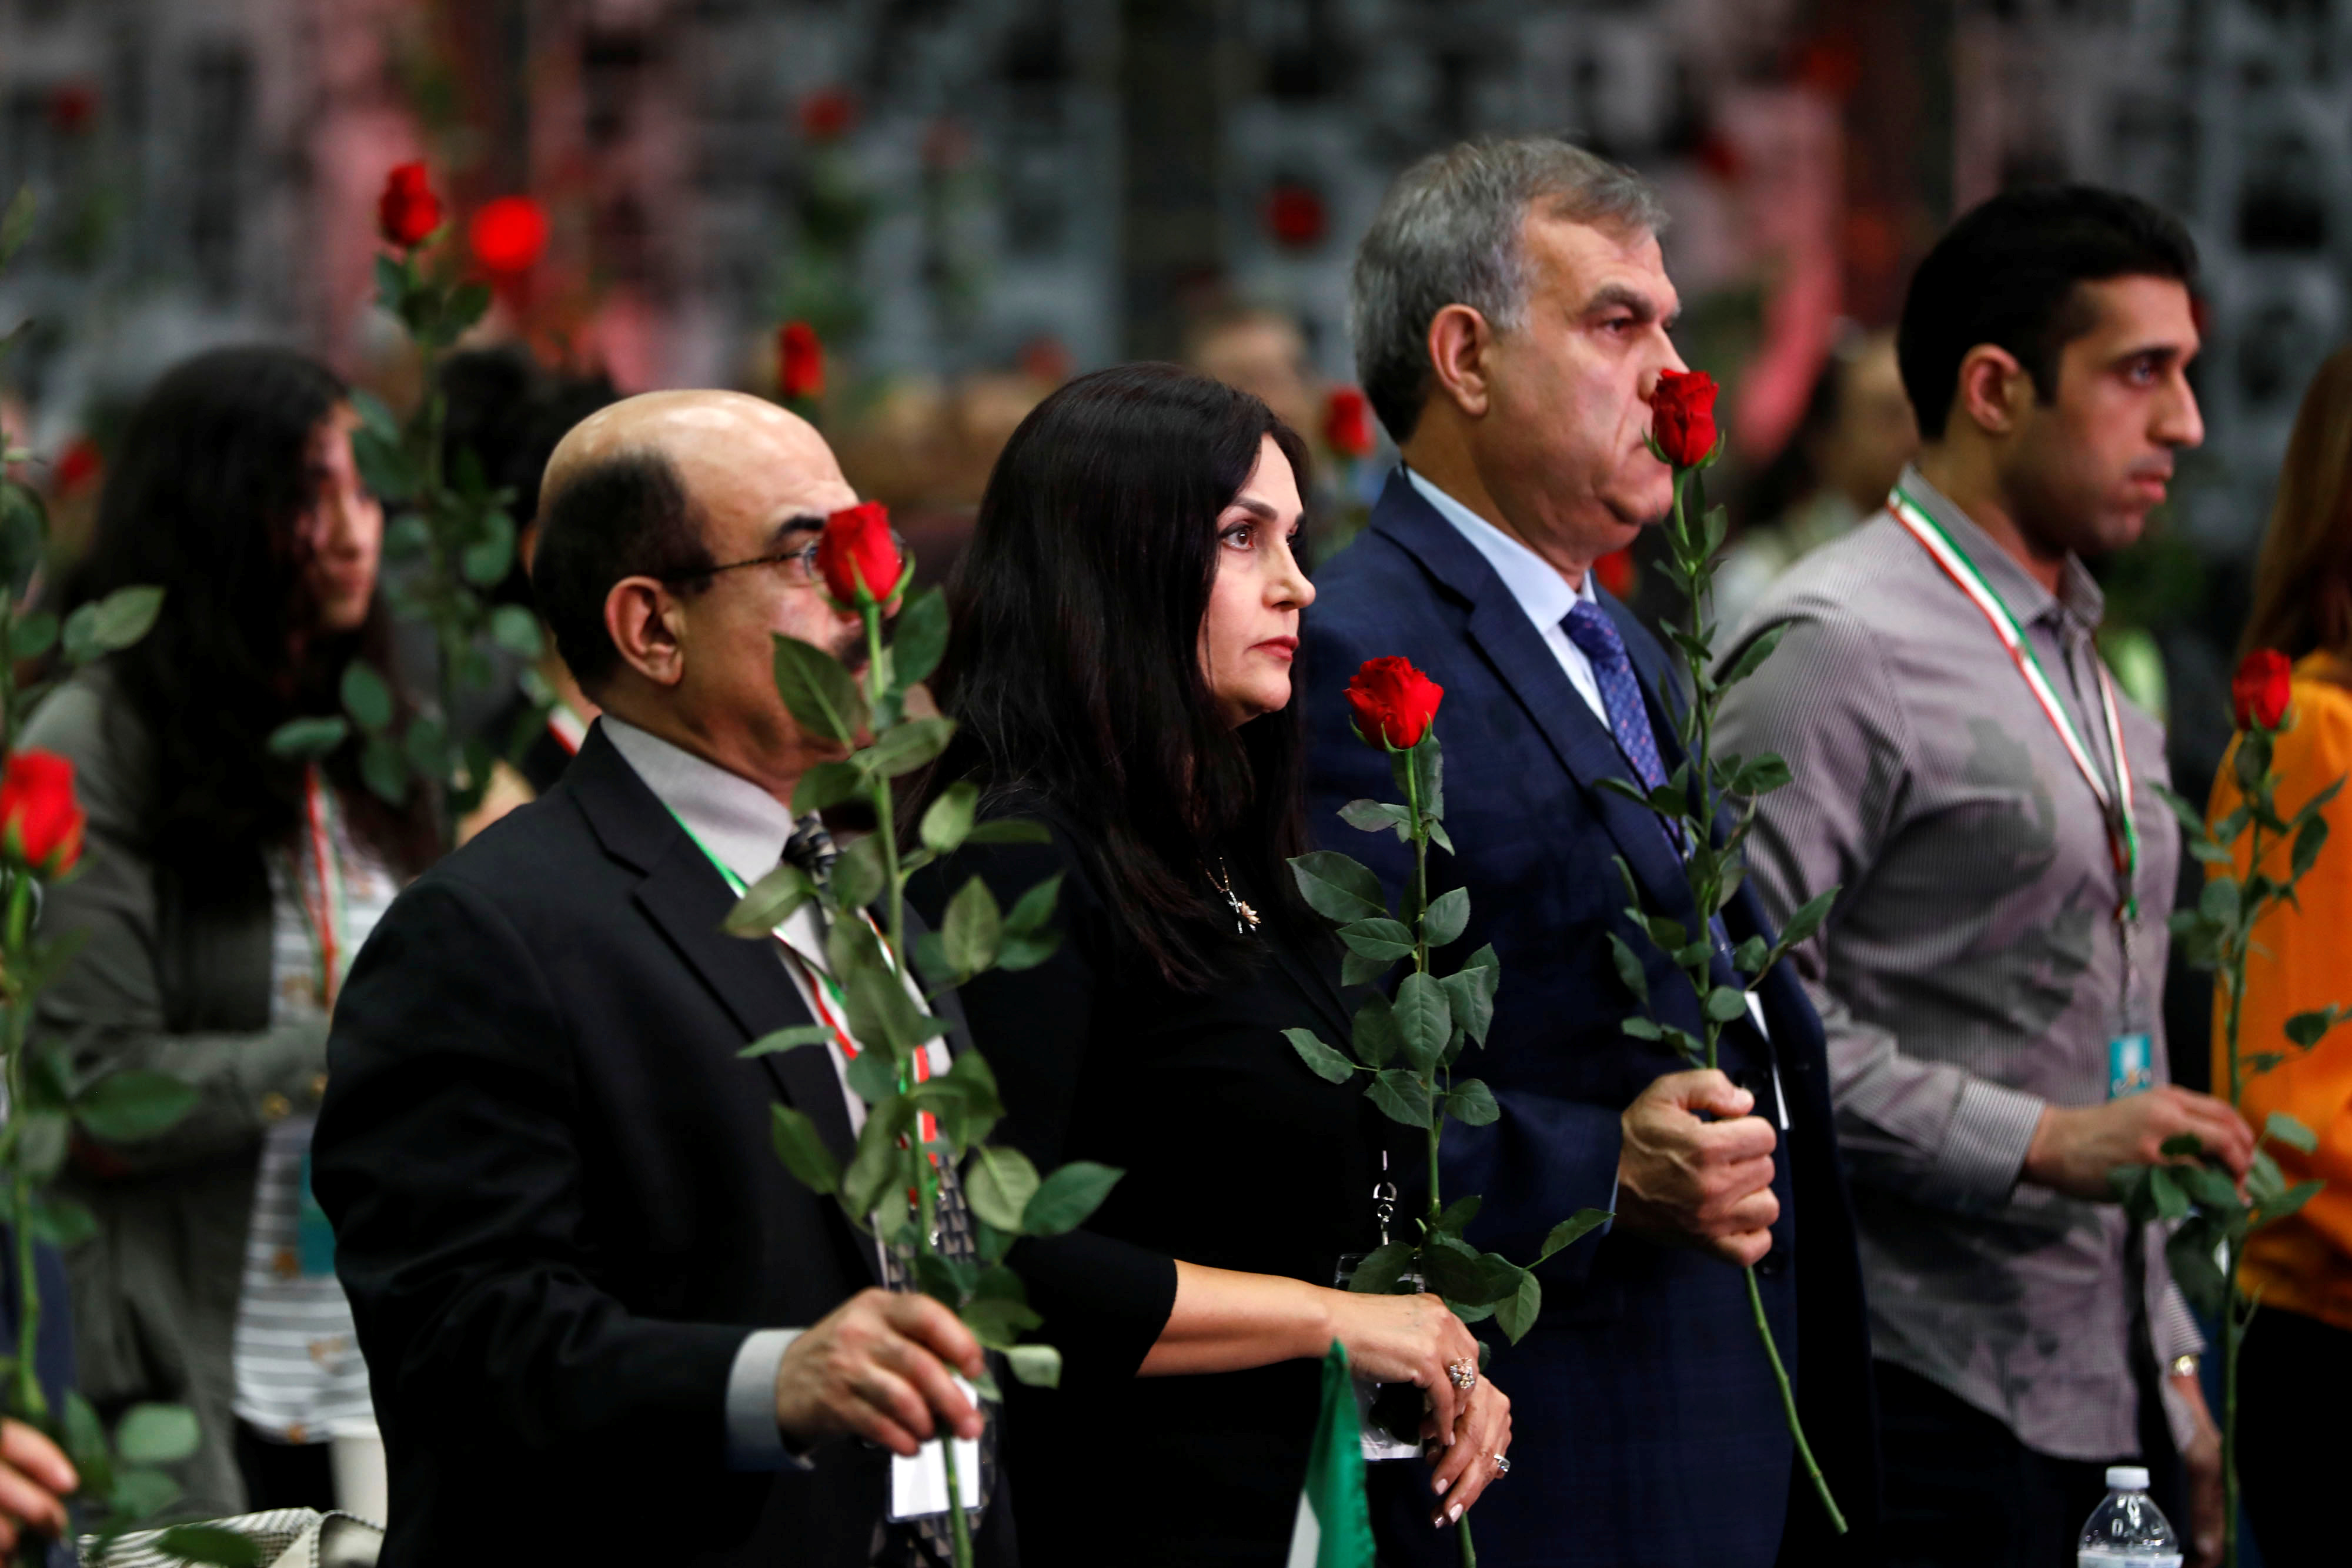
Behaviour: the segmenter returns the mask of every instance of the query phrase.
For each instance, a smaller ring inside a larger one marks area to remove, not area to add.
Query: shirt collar
[[[761,787],[607,712],[597,720],[616,750],[709,853],[746,883],[754,883],[777,866],[795,821],[788,808]]]
[[[1541,631],[1559,625],[1579,601],[1598,604],[1591,571],[1587,570],[1579,587],[1571,589],[1557,568],[1526,546],[1475,513],[1407,465],[1402,471],[1418,493],[1486,559],[1532,622]]]
[[[2084,631],[2095,631],[2104,615],[2104,591],[2079,557],[2069,551],[2061,571],[2062,596],[2053,594],[1948,497],[1923,477],[1916,465],[1906,465],[1897,486],[1945,529],[2021,624],[2071,618]]]

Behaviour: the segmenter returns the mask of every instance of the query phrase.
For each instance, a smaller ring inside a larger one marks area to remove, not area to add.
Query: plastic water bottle
[[[2183,1554],[2171,1526],[2147,1494],[2148,1470],[2138,1466],[2113,1466],[2106,1470],[2107,1496],[2086,1521],[2079,1540],[2078,1568],[2181,1568]]]

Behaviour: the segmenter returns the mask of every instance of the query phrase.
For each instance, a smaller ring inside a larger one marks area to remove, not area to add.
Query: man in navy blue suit
[[[1491,1371],[1515,1399],[1514,1472],[1479,1508],[1481,1560],[1489,1564],[1762,1568],[1870,1561],[1876,1480],[1867,1338],[1851,1218],[1837,1163],[1820,1023],[1792,977],[1774,971],[1724,1035],[1720,1071],[1690,1071],[1672,1053],[1621,1033],[1634,1001],[1611,964],[1612,930],[1646,957],[1650,992],[1675,1024],[1700,1027],[1690,986],[1623,917],[1622,859],[1649,904],[1696,928],[1675,847],[1650,812],[1601,787],[1676,766],[1663,652],[1590,570],[1667,511],[1671,478],[1643,445],[1658,373],[1683,365],[1667,334],[1678,305],[1656,238],[1664,213],[1637,176],[1556,140],[1468,143],[1426,159],[1398,178],[1358,252],[1352,328],[1364,389],[1403,455],[1362,536],[1318,575],[1318,603],[1303,623],[1301,696],[1311,729],[1310,821],[1320,842],[1362,857],[1395,886],[1410,869],[1402,846],[1340,824],[1345,801],[1390,792],[1386,760],[1354,737],[1340,691],[1362,660],[1400,653],[1442,685],[1448,830],[1458,853],[1432,855],[1432,893],[1466,886],[1474,913],[1461,952],[1491,941],[1503,963],[1494,1030],[1475,1071],[1495,1091],[1502,1116],[1487,1127],[1449,1126],[1443,1153],[1445,1191],[1486,1196],[1472,1241],[1524,1259],[1552,1224],[1588,1205],[1615,1209],[1614,1225],[1546,1265],[1541,1319],[1517,1347],[1497,1344]],[[1839,1540],[1801,1469],[1738,1270],[1753,1263],[1814,1450],[1855,1530]],[[1427,1503],[1392,1465],[1379,1480],[1392,1548],[1435,1562]],[[1723,915],[1732,942],[1765,929],[1761,910],[1744,890]]]

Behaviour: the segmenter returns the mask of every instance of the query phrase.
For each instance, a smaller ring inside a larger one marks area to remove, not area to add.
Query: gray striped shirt
[[[2141,840],[2138,919],[2118,927],[2118,884],[2101,806],[1982,613],[1903,527],[1885,512],[1781,577],[1732,641],[1732,651],[1776,623],[1790,629],[1759,674],[1730,695],[1719,737],[1727,751],[1782,754],[1796,782],[1764,798],[1749,853],[1759,891],[1775,920],[1832,883],[1844,890],[1822,934],[1791,956],[1826,1030],[1842,1148],[1852,1182],[1875,1352],[2003,1420],[2030,1449],[2062,1458],[2104,1461],[2137,1451],[2137,1396],[2128,1352],[2134,1307],[2123,1212],[2018,1182],[2042,1106],[2095,1104],[2108,1097],[2113,1038],[2147,1030],[2156,1082],[2169,1077],[2159,1002],[2179,851],[2175,822],[2150,786],[2167,780],[2161,726],[2118,695]],[[2070,561],[2055,598],[1913,469],[1902,486],[1952,537],[2023,627],[2094,760],[2113,779],[2092,643],[2104,599],[2080,560]],[[2149,1234],[2143,1291],[2158,1357],[2201,1349],[2201,1340],[2163,1265],[2161,1232]]]

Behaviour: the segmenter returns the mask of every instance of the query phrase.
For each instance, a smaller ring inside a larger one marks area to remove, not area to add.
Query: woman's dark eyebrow
[[[1230,505],[1249,512],[1259,518],[1269,522],[1279,521],[1278,513],[1269,504],[1249,497],[1238,497]]]

